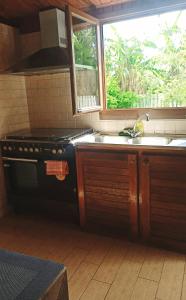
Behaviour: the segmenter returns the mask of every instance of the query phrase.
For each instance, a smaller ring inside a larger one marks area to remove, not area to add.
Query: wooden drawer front
[[[84,192],[85,206],[86,222],[105,225],[112,228],[124,229],[128,231],[133,221],[131,223],[131,194],[133,195],[134,191],[131,192],[131,173],[130,166],[131,164],[135,166],[135,172],[137,164],[135,155],[129,156],[131,155],[120,153],[106,153],[89,152],[85,153],[80,153],[82,165],[83,187]],[[135,222],[137,225],[137,194],[134,200],[135,204]],[[137,173],[136,171],[133,180],[136,188],[135,193],[137,193],[137,185],[136,181]]]
[[[151,237],[169,239],[173,241],[182,242],[186,242],[186,157],[181,157],[175,156],[171,157],[165,156],[157,156],[155,157],[148,157],[149,179],[149,217],[150,233]]]

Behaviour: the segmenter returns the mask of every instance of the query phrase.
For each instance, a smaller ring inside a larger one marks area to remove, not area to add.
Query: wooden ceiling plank
[[[15,18],[33,14],[37,13],[39,10],[44,9],[48,7],[57,7],[63,9],[64,5],[69,4],[74,7],[81,10],[87,10],[94,7],[101,7],[111,5],[128,1],[132,1],[130,0],[78,0],[80,1],[74,0],[21,0],[0,0],[0,17],[3,17],[9,19],[13,19]]]
[[[165,0],[163,1],[159,0],[155,1],[143,0],[131,0],[124,3],[122,3],[110,6],[101,7],[96,9],[97,10],[92,11],[93,15],[104,23],[105,22],[109,22],[119,20],[125,18],[123,17],[128,18],[146,15],[149,14],[164,12],[173,11],[176,9],[185,9],[186,7],[186,0]]]

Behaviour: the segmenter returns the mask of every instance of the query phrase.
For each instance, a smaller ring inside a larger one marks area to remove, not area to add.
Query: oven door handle
[[[6,157],[2,157],[3,161],[12,161],[25,162],[38,163],[38,160],[32,159],[26,159],[22,158],[24,159],[18,158]]]

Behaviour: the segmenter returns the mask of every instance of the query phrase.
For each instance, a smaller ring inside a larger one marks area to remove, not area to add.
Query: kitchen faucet
[[[140,115],[135,122],[133,127],[129,127],[125,128],[121,131],[119,133],[120,136],[129,136],[133,138],[134,138],[143,134],[144,132],[144,125],[142,121],[142,119],[145,115],[146,119],[146,121],[149,121],[150,119],[150,115],[149,113],[145,113],[145,114]]]
[[[136,121],[135,122],[133,128],[133,132],[134,130],[135,136],[136,136],[140,135],[144,133],[144,125],[142,120],[144,116],[146,117],[146,121],[149,121],[150,119],[150,115],[149,113],[145,113],[145,114],[140,115]]]

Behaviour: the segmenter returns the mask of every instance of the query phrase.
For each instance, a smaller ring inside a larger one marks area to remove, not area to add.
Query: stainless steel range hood
[[[65,72],[69,70],[69,60],[67,48],[67,41],[66,30],[65,15],[64,11],[57,9],[51,9],[39,13],[41,33],[41,42],[42,48],[37,52],[26,58],[22,61],[18,63],[10,70],[8,70],[10,73],[27,75],[49,73]]]

